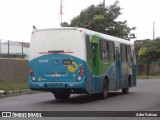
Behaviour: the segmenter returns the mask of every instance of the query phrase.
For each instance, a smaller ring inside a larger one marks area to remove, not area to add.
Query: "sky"
[[[17,41],[30,42],[31,34],[33,25],[40,29],[47,28],[51,28],[60,27],[60,0],[0,0],[0,39],[3,40],[10,40]],[[160,7],[160,0],[119,0],[120,4],[121,9],[122,8],[121,12],[124,13],[117,19],[122,21],[126,20],[129,22],[127,23],[129,27],[136,27],[136,30],[134,32],[137,38],[136,37],[137,40],[146,39],[152,39],[153,37],[153,21],[155,24],[155,37],[159,37],[160,35],[160,13],[159,15]],[[66,22],[70,23],[71,19],[79,14],[82,10],[86,8],[92,4],[96,5],[103,2],[103,0],[62,0],[63,2],[63,13],[62,22],[66,21]],[[113,4],[115,0],[106,0],[106,6]]]

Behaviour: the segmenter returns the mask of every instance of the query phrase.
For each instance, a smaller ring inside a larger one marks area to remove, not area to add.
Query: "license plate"
[[[58,77],[61,75],[56,73],[55,74],[51,74],[53,75],[51,76]]]
[[[64,86],[64,84],[62,83],[48,83],[49,86]]]

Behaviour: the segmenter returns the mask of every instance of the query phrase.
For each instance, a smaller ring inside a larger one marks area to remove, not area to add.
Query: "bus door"
[[[92,85],[92,93],[94,90],[95,92],[97,88],[98,89],[97,83],[95,83],[99,81],[97,76],[99,75],[100,69],[99,70],[100,62],[99,58],[100,60],[99,49],[100,51],[99,46],[99,38],[95,36],[93,38],[92,36],[91,43],[91,53],[92,57],[91,55],[92,65],[92,73],[94,77],[93,76]]]
[[[98,74],[98,68],[97,70],[98,66],[97,57],[97,53],[98,45],[94,43],[91,44],[91,50],[92,56],[91,60],[92,58],[92,73],[94,76]],[[95,79],[97,78],[93,77],[94,79],[92,81],[92,91],[95,91],[96,89],[96,82],[95,84],[96,80]]]
[[[99,46],[93,43],[91,44],[92,54],[92,67],[93,73],[95,76],[98,72],[96,68],[98,67],[96,60],[97,62],[97,48]]]

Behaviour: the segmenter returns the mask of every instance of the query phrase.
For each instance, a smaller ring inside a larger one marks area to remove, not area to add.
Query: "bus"
[[[69,99],[71,94],[91,94],[96,93],[99,97],[103,99],[107,98],[109,91],[116,91],[121,89],[124,94],[128,93],[130,87],[136,86],[136,61],[134,47],[133,43],[130,41],[97,32],[82,28],[73,27],[69,28],[63,28],[43,29],[37,29],[32,32],[29,57],[29,86],[31,90],[46,91],[53,93],[56,99]]]

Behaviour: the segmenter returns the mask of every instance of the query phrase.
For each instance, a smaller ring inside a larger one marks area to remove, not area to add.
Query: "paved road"
[[[130,88],[130,92],[127,94],[122,94],[121,91],[113,92],[111,92],[106,100],[99,100],[96,96],[86,95],[72,95],[70,99],[68,100],[55,100],[54,96],[50,93],[45,93],[33,94],[17,96],[13,97],[3,98],[0,99],[0,111],[65,111],[69,110],[72,111],[95,111],[93,110],[100,111],[160,111],[160,80],[153,79],[151,80],[137,80],[137,86],[132,88]],[[89,120],[92,118],[88,118]]]

